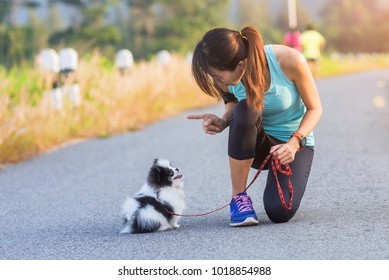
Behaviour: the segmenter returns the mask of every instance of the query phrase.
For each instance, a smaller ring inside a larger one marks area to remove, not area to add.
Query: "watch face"
[[[300,141],[300,147],[302,148],[306,146],[306,140],[307,142],[306,137],[303,137]]]

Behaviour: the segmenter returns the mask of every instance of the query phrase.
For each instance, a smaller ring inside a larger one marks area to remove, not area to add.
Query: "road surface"
[[[139,132],[122,134],[106,139],[94,139],[63,148],[19,164],[7,166],[0,171],[0,259],[48,260],[52,259],[79,260],[88,259],[133,260],[259,259],[266,260],[355,259],[389,259],[389,144],[389,108],[389,70],[383,70],[317,80],[317,84],[321,95],[324,111],[322,119],[315,131],[316,138],[315,157],[309,182],[300,209],[290,222],[283,224],[271,224],[265,213],[262,200],[266,171],[249,190],[261,224],[255,227],[229,228],[229,208],[204,217],[182,218],[179,230],[139,235],[118,235],[121,225],[120,207],[125,198],[140,188],[155,157],[166,157],[184,172],[186,180],[187,213],[206,212],[229,202],[230,184],[227,156],[227,132],[213,136],[203,134],[200,121],[185,119],[186,114],[205,112],[221,114],[224,105],[184,113],[149,126]]]

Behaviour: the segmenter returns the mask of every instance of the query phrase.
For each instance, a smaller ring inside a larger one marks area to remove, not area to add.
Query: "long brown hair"
[[[263,71],[266,66],[266,61],[263,41],[260,33],[254,26],[247,26],[240,31],[231,30],[226,28],[216,28],[207,32],[197,44],[193,53],[192,68],[192,73],[196,82],[203,92],[214,97],[221,98],[221,90],[215,86],[213,80],[209,74],[210,67],[223,71],[232,71],[236,69],[238,63],[247,58],[247,64],[242,80],[246,90],[246,94],[247,104],[252,108],[262,111],[265,88],[265,80]]]

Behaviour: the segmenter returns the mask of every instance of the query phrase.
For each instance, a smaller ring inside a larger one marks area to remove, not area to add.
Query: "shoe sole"
[[[259,221],[252,217],[250,217],[246,218],[243,222],[237,223],[230,223],[230,226],[234,227],[249,226],[255,225],[259,224]]]

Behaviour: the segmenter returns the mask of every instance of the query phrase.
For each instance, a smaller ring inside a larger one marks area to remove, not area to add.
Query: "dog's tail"
[[[161,226],[161,222],[154,220],[156,219],[151,219],[148,217],[144,217],[145,213],[141,213],[144,211],[136,211],[134,214],[133,219],[129,220],[125,219],[123,228],[120,232],[120,234],[131,233],[149,233],[157,231]]]

